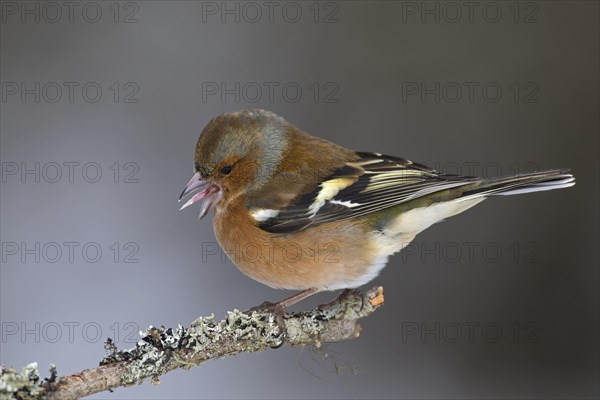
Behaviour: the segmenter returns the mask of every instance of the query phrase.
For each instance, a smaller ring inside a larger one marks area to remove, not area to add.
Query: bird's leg
[[[310,288],[312,289],[307,289],[299,292],[290,297],[283,300],[278,303],[277,304],[281,306],[283,309],[286,309],[308,297],[316,293],[318,289]]]
[[[277,324],[285,336],[286,332],[287,334],[284,319],[284,312],[286,309],[317,292],[317,289],[311,288],[299,292],[290,297],[275,303],[264,301],[261,305],[253,307],[243,313],[250,314],[254,311],[261,312],[270,312],[275,313]]]
[[[317,292],[317,289],[310,288],[299,292],[287,298],[276,303],[274,303],[267,301],[244,312],[245,313],[252,313],[253,311],[276,312],[277,308],[283,311],[288,308],[302,300]]]
[[[343,289],[336,299],[334,301],[340,300],[352,293],[357,289],[353,289],[347,288],[345,289]]]

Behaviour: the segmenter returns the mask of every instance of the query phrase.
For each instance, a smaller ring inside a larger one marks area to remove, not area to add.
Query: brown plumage
[[[211,209],[215,208],[214,227],[216,236],[223,249],[242,272],[254,279],[275,288],[305,290],[305,295],[318,291],[357,287],[373,279],[385,265],[389,256],[405,247],[418,233],[437,222],[466,210],[490,196],[538,191],[573,186],[574,178],[564,170],[554,170],[494,179],[439,174],[430,168],[398,157],[356,152],[307,134],[273,113],[263,110],[245,110],[217,116],[205,127],[196,145],[194,174],[180,198],[196,192],[182,209],[202,199],[201,218]]]

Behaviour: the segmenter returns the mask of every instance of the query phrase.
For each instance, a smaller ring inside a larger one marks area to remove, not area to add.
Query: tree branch
[[[285,314],[284,318],[287,334],[283,334],[277,324],[275,314],[254,311],[250,316],[237,310],[229,312],[226,318],[215,322],[214,316],[197,318],[187,329],[180,326],[175,329],[150,327],[142,336],[135,348],[118,351],[110,338],[104,344],[108,353],[97,368],[88,369],[69,376],[57,378],[55,367],[51,366],[51,377],[40,382],[37,364],[33,363],[24,368],[20,375],[13,370],[2,367],[0,383],[0,398],[35,399],[75,399],[119,387],[142,383],[147,378],[151,378],[153,383],[158,383],[158,377],[172,370],[180,368],[188,369],[208,360],[245,352],[255,352],[278,347],[286,343],[292,345],[313,345],[319,347],[322,343],[339,341],[358,337],[361,329],[358,320],[369,315],[383,303],[383,289],[379,287],[363,292],[355,290],[347,292],[332,302],[311,311]]]

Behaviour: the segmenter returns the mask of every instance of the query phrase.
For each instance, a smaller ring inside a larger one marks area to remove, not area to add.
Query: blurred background
[[[353,149],[390,153],[433,166],[444,172],[491,176],[548,168],[572,168],[578,185],[566,190],[492,199],[423,233],[402,253],[395,255],[373,284],[385,286],[386,305],[364,322],[361,338],[316,349],[288,347],[211,361],[189,371],[176,371],[162,377],[160,386],[143,385],[101,394],[94,398],[575,398],[598,398],[599,200],[599,3],[587,1],[468,2],[356,1],[311,2],[112,1],[82,2],[1,1],[1,244],[1,363],[18,368],[37,360],[43,373],[54,362],[62,375],[95,366],[104,354],[102,342],[111,336],[120,348],[131,348],[147,325],[187,325],[198,316],[245,308],[292,294],[268,288],[244,276],[216,247],[210,216],[197,222],[198,207],[178,212],[177,197],[192,174],[194,145],[203,126],[217,114],[244,108],[266,108],[281,115],[300,128]],[[337,296],[327,292],[294,307],[304,310]]]

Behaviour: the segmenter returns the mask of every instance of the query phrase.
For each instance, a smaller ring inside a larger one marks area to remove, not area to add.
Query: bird
[[[304,132],[273,112],[260,109],[248,109],[219,115],[213,118],[202,131],[195,147],[194,174],[179,197],[179,201],[189,198],[180,208],[184,209],[201,201],[199,220],[214,208],[213,226],[215,235],[221,247],[235,265],[247,276],[272,288],[298,291],[293,296],[275,303],[264,303],[279,312],[318,292],[355,289],[373,280],[386,265],[391,255],[403,249],[421,232],[436,223],[461,213],[492,196],[519,194],[570,187],[576,183],[568,169],[557,169],[493,178],[444,174],[424,165],[399,157],[370,152],[354,151]]]

